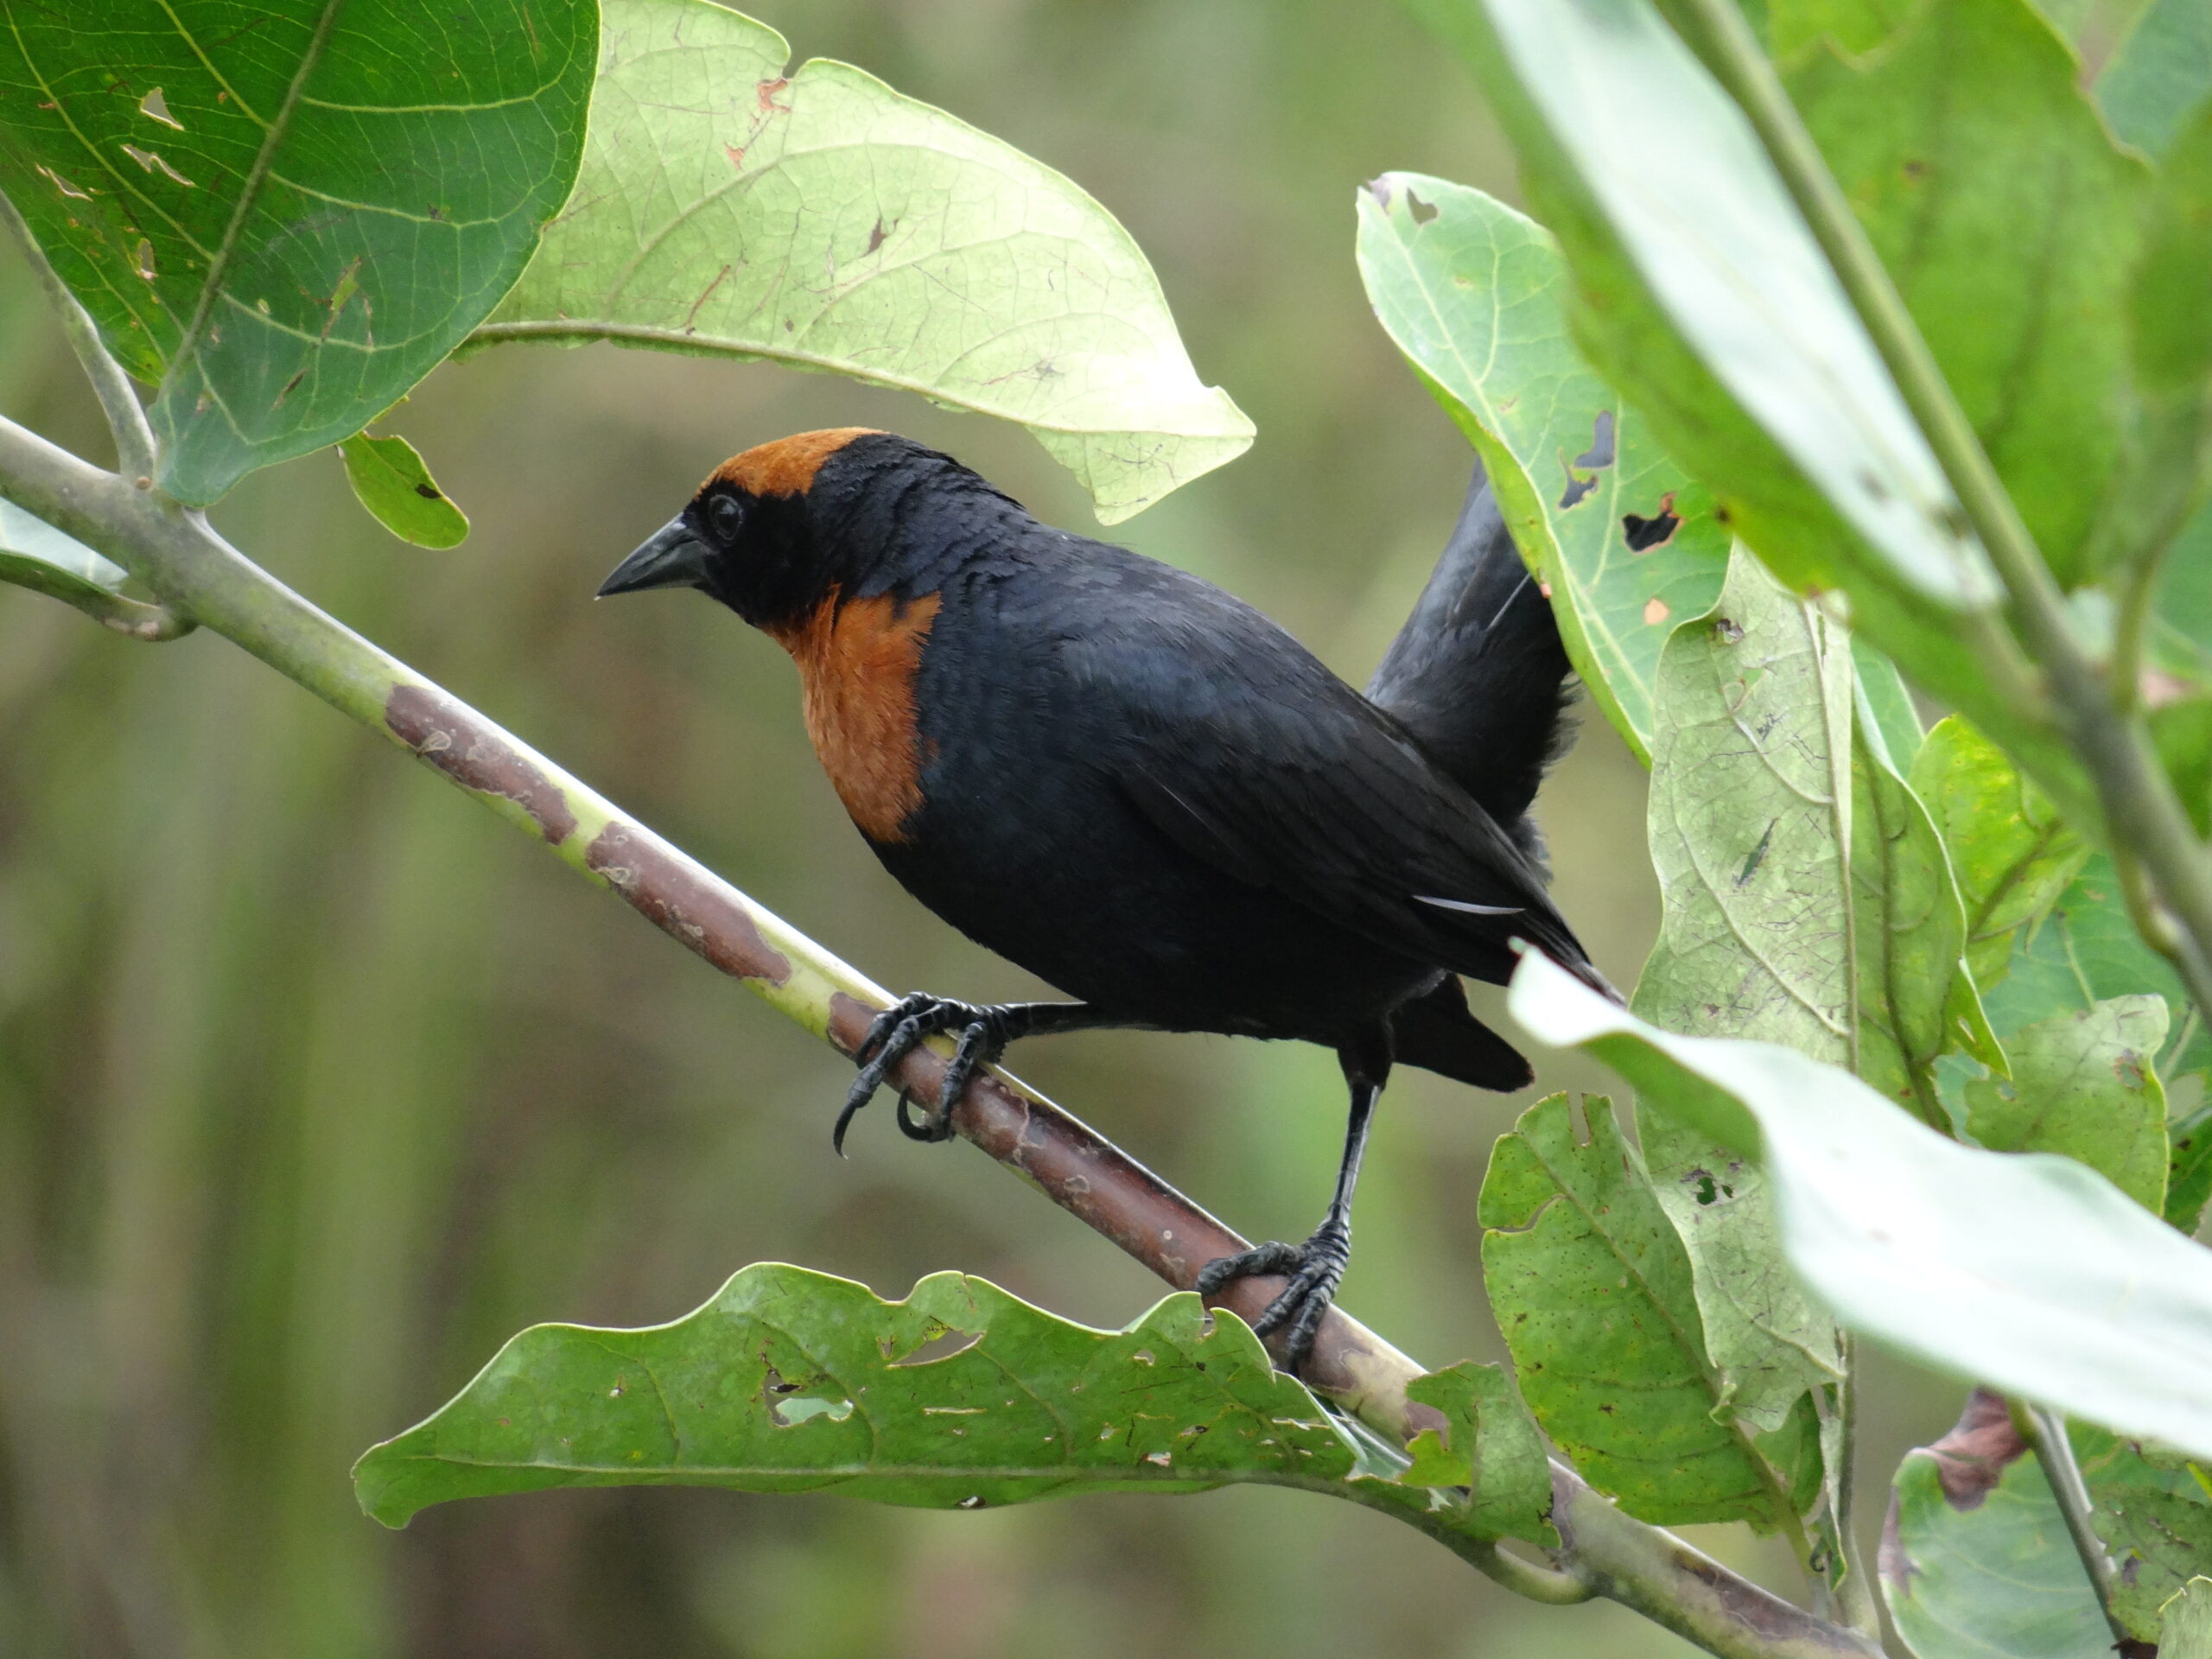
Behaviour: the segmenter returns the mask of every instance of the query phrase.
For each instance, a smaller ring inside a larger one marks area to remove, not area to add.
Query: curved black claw
[[[961,1033],[957,1051],[948,1064],[935,1110],[917,1117],[912,1100],[901,1092],[896,1117],[902,1132],[916,1141],[939,1141],[951,1137],[950,1111],[978,1065],[995,1063],[1010,1039],[998,1007],[974,1006],[917,991],[876,1015],[853,1056],[860,1069],[833,1128],[833,1147],[842,1156],[842,1141],[853,1116],[870,1101],[891,1073],[915,1047],[932,1035],[957,1030]]]
[[[1290,1281],[1251,1326],[1262,1338],[1287,1326],[1284,1351],[1288,1370],[1300,1371],[1309,1355],[1319,1323],[1332,1304],[1350,1259],[1350,1230],[1331,1220],[1298,1247],[1276,1241],[1208,1262],[1198,1274],[1195,1286],[1202,1295],[1213,1296],[1234,1278],[1283,1274]]]

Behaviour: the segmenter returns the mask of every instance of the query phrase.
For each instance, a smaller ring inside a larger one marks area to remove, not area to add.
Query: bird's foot
[[[893,1070],[916,1047],[933,1035],[958,1031],[957,1046],[946,1067],[934,1110],[917,1117],[912,1098],[902,1091],[898,1104],[898,1126],[910,1139],[938,1142],[951,1137],[950,1112],[978,1066],[995,1063],[1011,1038],[1003,1007],[969,1004],[919,992],[909,995],[876,1015],[853,1056],[860,1069],[834,1127],[833,1146],[842,1156],[842,1141],[852,1117],[870,1101]]]
[[[1259,1275],[1287,1275],[1289,1282],[1252,1324],[1255,1332],[1263,1338],[1287,1326],[1284,1351],[1288,1370],[1297,1373],[1307,1359],[1320,1321],[1330,1306],[1350,1260],[1349,1227],[1332,1218],[1302,1244],[1294,1246],[1276,1241],[1208,1262],[1198,1273],[1195,1287],[1203,1296],[1214,1296],[1232,1279]]]

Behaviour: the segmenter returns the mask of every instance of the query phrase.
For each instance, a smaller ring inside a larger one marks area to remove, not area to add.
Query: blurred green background
[[[894,1296],[931,1269],[971,1269],[1073,1318],[1121,1325],[1160,1287],[972,1150],[907,1144],[879,1104],[837,1162],[827,1138],[848,1068],[435,778],[212,636],[150,650],[105,634],[51,601],[0,588],[0,1652],[10,1656],[744,1656],[1120,1655],[1187,1647],[1227,1656],[1670,1655],[1688,1649],[1619,1609],[1519,1604],[1409,1531],[1351,1507],[1259,1489],[1183,1499],[1103,1498],[969,1516],[692,1491],[562,1493],[448,1507],[395,1535],[360,1517],[346,1478],[354,1455],[439,1405],[517,1328],[543,1319],[642,1325],[683,1313],[746,1262],[779,1258],[855,1276]],[[804,54],[850,60],[1068,171],[1122,217],[1155,262],[1198,368],[1258,422],[1255,449],[1116,533],[1252,599],[1360,682],[1418,592],[1463,492],[1468,452],[1371,322],[1351,260],[1353,189],[1387,168],[1425,168],[1514,197],[1511,160],[1467,78],[1395,10],[1242,0],[829,0],[760,12]],[[852,833],[807,748],[784,654],[714,607],[660,596],[595,608],[594,583],[726,454],[777,435],[834,423],[886,425],[955,452],[1056,523],[1092,528],[1077,489],[1020,432],[828,378],[639,353],[505,348],[436,374],[394,418],[476,522],[463,549],[432,555],[391,541],[352,502],[334,454],[257,474],[215,513],[226,533],[292,584],[519,733],[887,984],[987,999],[1034,989],[908,900]],[[1224,1039],[1099,1033],[1018,1050],[1019,1070],[1253,1236],[1303,1236],[1325,1199],[1341,1130],[1342,1088],[1328,1053]],[[1433,1365],[1501,1351],[1481,1295],[1474,1204],[1490,1143],[1524,1103],[1403,1072],[1389,1095],[1363,1189],[1347,1306]],[[1657,925],[1640,770],[1595,717],[1542,798],[1563,906],[1609,974],[1629,984]],[[0,408],[106,462],[92,404],[19,268],[0,267]],[[1860,1464],[1870,1530],[1898,1452],[1948,1425],[1955,1387],[1875,1362]],[[1700,1543],[1794,1593],[1793,1570],[1740,1529],[1703,1529]],[[1605,1086],[1592,1068],[1551,1062],[1543,1086]]]

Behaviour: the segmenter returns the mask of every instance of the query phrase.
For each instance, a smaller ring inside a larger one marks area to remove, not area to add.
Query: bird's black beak
[[[625,558],[597,588],[598,598],[664,587],[704,585],[709,550],[679,515]]]

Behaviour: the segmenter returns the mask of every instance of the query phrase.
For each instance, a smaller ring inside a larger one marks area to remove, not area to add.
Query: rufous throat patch
[[[922,804],[919,774],[924,758],[918,730],[913,683],[924,643],[941,602],[935,594],[902,603],[888,594],[842,603],[834,591],[811,614],[773,635],[791,653],[801,673],[804,722],[818,759],[857,828],[876,842],[898,842],[905,823]]]
[[[725,461],[708,480],[731,485],[756,498],[800,494],[810,488],[818,468],[830,456],[858,437],[875,435],[878,429],[850,427],[817,430],[792,435],[754,447]]]

